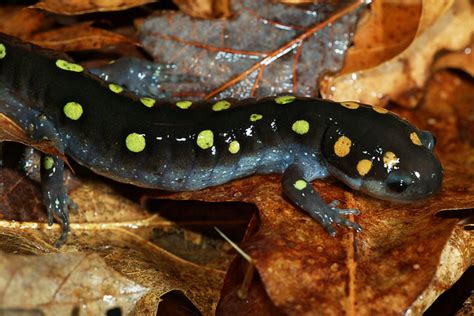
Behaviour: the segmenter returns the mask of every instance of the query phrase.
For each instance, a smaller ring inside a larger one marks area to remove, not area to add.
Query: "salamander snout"
[[[383,199],[398,202],[410,202],[426,198],[435,193],[441,188],[443,177],[443,169],[438,159],[431,152],[425,151],[425,155],[418,155],[416,160],[412,162],[410,168],[404,168],[394,169],[389,172],[383,182],[377,186],[373,181],[363,181],[361,189],[370,195]]]
[[[395,194],[401,195],[403,199],[412,200],[420,199],[428,196],[438,191],[441,186],[441,184],[443,177],[443,171],[437,160],[434,160],[430,168],[421,168],[425,170],[414,170],[410,172],[399,170],[394,170],[387,175],[386,184],[387,189]]]

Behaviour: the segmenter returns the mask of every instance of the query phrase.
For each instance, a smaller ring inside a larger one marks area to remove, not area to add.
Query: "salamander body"
[[[335,234],[334,222],[360,231],[361,227],[340,215],[358,214],[358,210],[337,209],[335,204],[326,204],[310,184],[312,180],[332,175],[352,188],[381,199],[403,202],[409,202],[422,199],[436,192],[441,186],[443,171],[439,161],[433,153],[435,139],[429,132],[420,130],[406,121],[382,108],[351,102],[338,103],[326,100],[285,95],[260,99],[204,101],[194,102],[185,100],[170,102],[135,96],[116,84],[101,80],[63,54],[49,51],[2,34],[0,38],[0,112],[14,120],[34,139],[50,139],[58,150],[98,174],[123,182],[145,187],[176,191],[197,190],[254,174],[282,173],[282,189],[286,197],[317,220],[331,234]],[[68,230],[68,209],[73,205],[67,196],[63,183],[63,161],[57,157],[44,155],[42,162],[42,183],[44,199],[51,223],[53,214],[58,215],[64,225],[60,243],[64,241]]]

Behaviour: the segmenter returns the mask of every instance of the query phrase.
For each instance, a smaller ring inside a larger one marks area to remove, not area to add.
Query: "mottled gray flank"
[[[232,1],[234,16],[231,20],[200,20],[189,17],[179,12],[166,11],[157,16],[146,19],[139,29],[141,42],[144,48],[157,62],[172,64],[176,67],[169,71],[184,78],[193,78],[194,84],[180,85],[174,82],[160,83],[160,88],[166,90],[170,96],[194,96],[197,100],[258,63],[270,53],[287,44],[308,29],[324,21],[343,6],[336,7],[328,4],[320,4],[303,7],[278,4],[265,0]],[[335,72],[341,68],[346,50],[350,45],[352,36],[360,9],[345,16],[314,34],[302,43],[300,58],[296,61],[297,45],[261,69],[263,73],[253,94],[251,95],[258,71],[254,71],[238,84],[227,88],[215,98],[232,97],[241,99],[251,96],[259,97],[278,94],[290,91],[299,95],[314,96],[318,94],[317,82],[320,75],[326,72]],[[293,87],[294,68],[296,71],[296,87]]]

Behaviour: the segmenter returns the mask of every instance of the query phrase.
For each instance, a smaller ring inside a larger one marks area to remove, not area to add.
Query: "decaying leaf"
[[[29,255],[12,255],[3,253],[0,257],[0,282],[2,314],[15,313],[19,310],[34,312],[42,311],[46,315],[69,315],[74,314],[74,310],[81,314],[105,315],[108,310],[120,306],[123,313],[127,314],[134,310],[135,306],[150,290],[131,281],[109,266],[104,261],[98,254],[81,253],[38,255],[34,252]]]
[[[317,95],[316,82],[322,72],[329,71],[337,71],[342,65],[344,53],[349,45],[352,32],[363,4],[357,1],[335,5],[323,3],[304,8],[271,3],[263,0],[255,1],[232,1],[234,15],[232,20],[219,20],[209,21],[192,19],[180,13],[168,12],[147,19],[140,25],[140,37],[144,48],[158,61],[174,64],[178,72],[199,78],[199,81],[164,87],[167,91],[173,91],[173,98],[222,98],[226,97],[243,98],[251,96],[268,96],[290,91],[302,95]]]
[[[470,42],[474,26],[465,23],[474,19],[470,0],[433,1],[429,0],[423,0],[422,13],[416,36],[410,45],[401,53],[389,60],[375,67],[334,77],[326,77],[321,83],[321,92],[324,97],[335,100],[358,100],[364,103],[383,105],[390,99],[407,106],[414,107],[419,97],[419,92],[429,75],[429,68],[436,53],[442,49],[451,50],[457,50],[464,49]]]
[[[465,302],[463,305],[462,309],[456,313],[456,316],[464,316],[473,315],[474,313],[474,292]]]
[[[444,69],[446,68],[459,69],[464,71],[473,77],[474,77],[474,43],[471,43],[470,47],[468,47],[462,51],[446,54],[436,60],[433,66],[434,70]]]
[[[472,207],[474,201],[467,201],[460,206],[456,201],[466,195],[457,193],[452,196],[448,194],[412,205],[408,208],[350,194],[337,186],[319,182],[314,185],[327,201],[338,199],[345,202],[344,207],[353,207],[363,210],[363,214],[357,220],[366,230],[359,235],[340,229],[338,238],[330,238],[319,225],[287,203],[280,195],[279,178],[265,178],[253,177],[247,180],[235,182],[231,185],[195,193],[184,193],[173,197],[181,199],[202,199],[208,201],[236,200],[244,197],[249,202],[254,202],[260,210],[261,223],[258,232],[245,242],[244,250],[252,257],[271,303],[287,314],[323,313],[338,314],[354,312],[359,315],[402,313],[410,307],[419,295],[430,283],[438,265],[440,255],[455,225],[455,220],[442,220],[433,215],[438,209],[451,207],[454,203],[461,207]],[[247,300],[239,300],[238,296],[226,297],[241,286],[241,279],[222,291],[222,301],[232,301],[234,309],[230,310],[221,305],[219,310],[223,314],[232,314],[245,307]],[[469,256],[463,257],[457,272],[471,264]],[[262,300],[258,297],[249,297],[247,301]],[[237,271],[229,270],[229,277]],[[446,189],[457,191],[458,187]]]
[[[29,221],[46,222],[47,218],[44,209],[39,188],[26,179],[24,175],[6,168],[0,168],[0,177],[1,181],[0,192],[0,218],[5,221]],[[2,236],[4,239],[5,235]]]
[[[58,156],[62,158],[66,161],[64,154],[59,152],[50,141],[47,140],[35,141],[30,138],[21,127],[6,116],[0,112],[0,143],[4,141],[10,141],[24,144],[35,148],[43,152]]]
[[[415,36],[420,19],[422,4],[422,0],[416,1],[373,1],[369,9],[364,12],[358,24],[357,30],[353,38],[353,44],[348,50],[346,56],[344,65],[339,74],[339,75],[362,70],[377,66],[381,63],[386,61],[400,53],[406,49]]]
[[[49,27],[53,23],[53,19],[39,10],[29,9],[19,6],[10,6],[6,7],[1,7],[0,14],[0,31],[4,33],[24,39],[28,39],[33,34]],[[20,28],[18,21],[22,21]]]
[[[431,282],[405,314],[406,315],[421,315],[431,304],[437,297],[452,286],[470,266],[474,264],[474,250],[471,245],[473,236],[471,232],[463,229],[461,225],[454,229],[443,250],[439,259],[440,263]]]
[[[132,39],[116,33],[93,27],[91,22],[86,22],[39,33],[31,37],[30,41],[39,46],[61,51],[74,51],[100,49],[108,46],[117,45],[135,45],[136,43]]]
[[[72,192],[71,196],[79,205],[81,212],[71,214],[71,232],[66,245],[61,248],[60,252],[74,256],[85,256],[76,252],[96,253],[104,262],[104,268],[119,272],[126,281],[146,290],[128,304],[134,305],[135,312],[139,314],[146,310],[155,310],[159,307],[160,297],[172,290],[182,291],[202,313],[211,314],[217,304],[224,272],[221,259],[220,267],[214,265],[198,264],[178,256],[151,242],[155,230],[169,230],[184,231],[174,223],[148,213],[136,204],[118,195],[102,184],[88,183]],[[40,223],[28,221],[18,222],[7,220],[0,220],[0,249],[10,252],[14,250],[31,255],[38,255],[59,252],[52,244],[59,234],[60,227],[56,224],[49,228],[44,221]],[[29,264],[33,266],[42,265],[41,273],[53,275],[55,270],[47,266],[43,266],[43,256],[32,256]],[[116,295],[102,288],[98,288],[101,297],[112,295],[111,301],[125,299],[127,295]],[[78,300],[88,300],[92,292],[82,290],[73,296]],[[91,307],[101,310],[110,307],[109,301],[97,302]],[[66,270],[75,268],[64,261]],[[212,246],[203,242],[203,251]],[[180,247],[188,247],[185,239]],[[128,306],[116,303],[123,308]],[[53,300],[51,308],[55,308]],[[36,305],[39,309],[42,305]],[[222,241],[218,244],[223,245]]]
[[[229,0],[174,0],[174,3],[179,7],[181,11],[191,16],[199,18],[222,18],[229,17],[231,14]]]
[[[86,0],[43,0],[31,7],[36,8],[60,14],[69,15],[76,15],[94,12],[115,11],[123,10],[149,3],[156,2],[156,0]]]

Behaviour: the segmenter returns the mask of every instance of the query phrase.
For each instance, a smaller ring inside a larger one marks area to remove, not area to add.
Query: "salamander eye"
[[[426,147],[428,150],[433,151],[435,147],[436,143],[436,139],[434,135],[429,132],[429,131],[424,130],[419,133],[420,139],[424,147]]]
[[[401,193],[405,191],[412,182],[409,176],[407,175],[401,174],[397,172],[392,172],[388,175],[387,182],[387,187],[392,191],[397,193]]]

